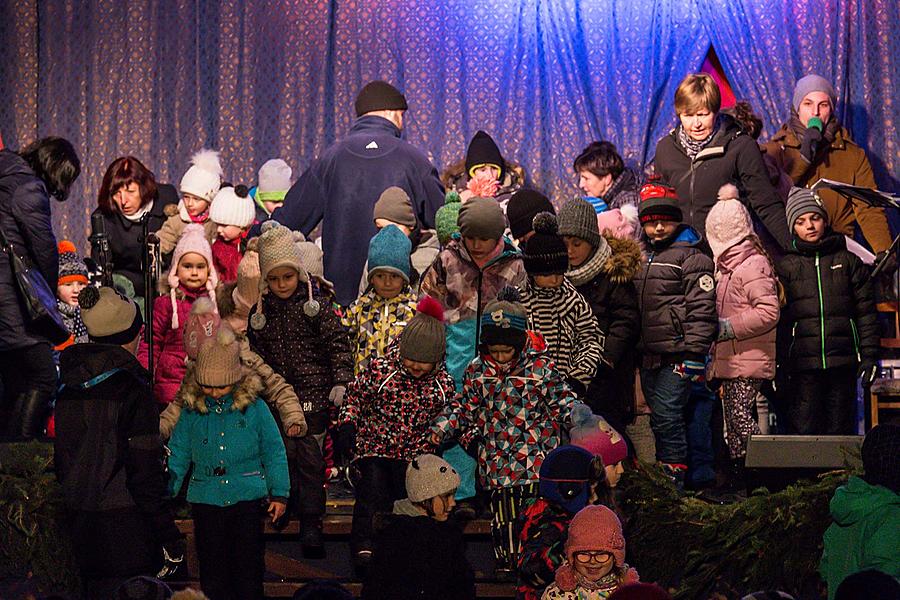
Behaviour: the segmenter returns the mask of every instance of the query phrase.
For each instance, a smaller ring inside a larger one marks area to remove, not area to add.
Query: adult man
[[[362,88],[355,102],[357,119],[346,137],[330,146],[309,168],[289,190],[282,206],[272,214],[272,218],[292,229],[299,230],[307,235],[322,221],[325,276],[335,282],[337,301],[346,307],[357,297],[359,280],[366,259],[369,240],[376,232],[373,220],[373,207],[383,191],[392,186],[400,187],[409,195],[417,218],[423,229],[434,228],[434,214],[444,201],[444,190],[436,170],[423,153],[400,138],[407,104],[405,97],[394,87],[383,81],[372,81]]]
[[[818,75],[812,74],[799,79],[795,86],[790,118],[764,147],[765,151],[774,158],[776,163],[792,179],[794,186],[807,187],[824,178],[869,188],[876,188],[872,171],[864,150],[854,143],[835,115],[836,94],[830,82]],[[820,190],[818,193],[828,214],[828,220],[835,231],[853,237],[856,222],[875,254],[888,250],[892,240],[885,214],[882,208],[870,207],[858,201],[852,201],[830,190]]]

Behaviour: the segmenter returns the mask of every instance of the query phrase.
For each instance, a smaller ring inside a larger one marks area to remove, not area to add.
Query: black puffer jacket
[[[333,310],[331,298],[316,293],[314,297],[321,307],[316,317],[308,317],[303,310],[303,305],[308,299],[306,284],[301,283],[290,298],[283,300],[270,293],[264,294],[261,299],[265,325],[262,329],[248,328],[247,335],[252,350],[260,355],[265,363],[286,380],[293,388],[305,413],[325,411],[329,408],[329,392],[334,385],[347,385],[354,377],[354,365],[348,333]],[[261,304],[256,304],[250,312],[250,323],[259,309]]]
[[[655,159],[656,170],[667,184],[675,188],[682,204],[685,222],[704,235],[706,218],[712,206],[716,203],[719,188],[726,183],[732,183],[737,186],[750,211],[760,219],[770,234],[785,248],[790,245],[790,235],[786,220],[784,203],[772,185],[758,145],[750,136],[745,134],[730,116],[722,114],[719,129],[707,146],[692,161],[685,152],[677,137],[677,129],[660,140],[657,145]]]
[[[30,261],[37,269],[47,282],[51,290],[55,291],[58,274],[58,260],[57,243],[52,230],[50,200],[43,182],[20,156],[9,150],[0,150],[0,228],[18,255]],[[24,310],[15,283],[9,258],[5,252],[0,251],[0,351],[14,350],[27,347],[41,342],[50,343],[47,339],[26,329]]]
[[[876,360],[878,351],[879,337],[873,292],[869,279],[869,268],[854,254],[848,251],[844,235],[829,231],[818,243],[807,243],[795,238],[792,251],[777,263],[777,274],[784,288],[787,303],[781,318],[787,321],[785,330],[791,333],[787,359],[792,370],[810,370],[855,365],[861,360]]]
[[[134,284],[135,296],[144,297],[145,293],[144,277],[142,267],[143,247],[141,241],[143,234],[142,223],[130,221],[117,211],[111,214],[104,213],[98,207],[93,214],[102,216],[109,241],[114,274],[121,274]],[[149,213],[149,232],[157,232],[168,218],[163,211],[168,204],[177,204],[179,197],[175,187],[169,184],[158,184],[158,197]]]
[[[672,239],[660,244],[651,244],[647,239],[648,253],[642,269],[635,278],[641,312],[641,338],[639,347],[643,354],[643,366],[648,367],[672,364],[688,359],[703,361],[716,335],[717,328],[716,297],[714,281],[714,265],[711,259],[699,249],[702,239],[694,229],[686,225],[680,225]]]
[[[173,515],[165,501],[167,494],[159,435],[158,411],[148,385],[148,375],[134,356],[119,346],[89,343],[70,346],[60,355],[60,374],[63,387],[56,402],[55,415],[56,432],[54,462],[57,477],[62,487],[65,505],[72,513],[71,523],[76,552],[83,570],[93,576],[113,577],[155,573],[161,565],[162,545],[174,552],[182,537],[174,523]]]
[[[631,239],[622,239],[606,237],[612,253],[602,265],[598,274],[588,281],[575,287],[587,299],[605,337],[600,368],[587,389],[586,400],[594,412],[601,415],[616,426],[620,427],[631,422],[634,414],[634,368],[635,346],[640,333],[640,316],[637,294],[633,279],[641,268],[641,254],[639,244]]]

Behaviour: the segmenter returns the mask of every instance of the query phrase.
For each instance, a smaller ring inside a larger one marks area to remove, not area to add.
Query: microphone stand
[[[91,223],[91,233],[89,240],[91,247],[91,253],[97,268],[91,274],[92,282],[96,285],[107,287],[113,287],[112,264],[111,251],[108,237],[105,231],[105,225],[102,215],[97,214],[92,216]]]
[[[153,307],[155,296],[156,283],[159,279],[161,271],[160,241],[157,235],[149,230],[149,223],[150,215],[146,214],[142,219],[142,261],[145,290],[144,300],[146,320],[144,330],[144,337],[148,352],[148,370],[150,374],[150,390],[152,395],[154,382],[154,355],[152,326],[153,320]]]

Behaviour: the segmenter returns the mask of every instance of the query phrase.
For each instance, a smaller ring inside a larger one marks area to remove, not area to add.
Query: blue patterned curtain
[[[739,96],[750,100],[766,118],[769,132],[784,118],[795,76],[821,64],[821,74],[834,78],[842,96],[841,114],[860,143],[869,148],[880,182],[897,176],[897,108],[893,101],[897,68],[897,42],[887,29],[898,22],[897,7],[891,0],[831,0],[825,8],[815,0],[693,0],[689,3],[664,0],[452,0],[425,2],[414,0],[131,0],[0,0],[0,87],[6,94],[0,106],[0,133],[9,146],[18,147],[43,134],[68,136],[81,152],[85,168],[72,199],[54,212],[58,234],[72,238],[82,249],[95,195],[107,163],[128,152],[142,158],[163,181],[178,182],[193,151],[205,145],[221,149],[226,173],[231,181],[253,183],[257,168],[269,157],[284,157],[298,174],[329,144],[349,130],[355,93],[368,79],[385,78],[404,90],[410,103],[405,137],[428,153],[440,170],[463,156],[467,141],[478,128],[491,132],[508,158],[523,165],[532,181],[559,202],[576,193],[571,161],[589,141],[611,139],[633,167],[643,167],[652,157],[656,141],[674,124],[673,93],[682,76],[698,69],[712,41]]]

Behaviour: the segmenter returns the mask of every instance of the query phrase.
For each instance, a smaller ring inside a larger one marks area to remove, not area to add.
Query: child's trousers
[[[857,432],[856,413],[856,368],[851,366],[808,371],[795,371],[790,374],[791,388],[790,402],[788,412],[792,433],[804,435],[852,435]]]
[[[669,364],[654,368],[642,368],[640,373],[641,377],[641,386],[646,401],[651,410],[650,424],[655,437],[657,460],[663,463],[686,465],[688,452],[686,432],[685,410],[691,389],[691,381],[675,371],[675,365]]]
[[[408,462],[401,460],[379,457],[364,457],[355,461],[360,473],[360,478],[355,487],[356,500],[354,505],[351,534],[351,545],[354,552],[372,549],[373,533],[373,518],[377,512],[391,513],[394,501],[406,497],[405,476]]]
[[[204,504],[192,504],[192,514],[194,522],[201,588],[211,600],[263,600],[264,553],[263,524],[259,500],[237,502],[233,506],[222,507]]]
[[[764,379],[742,377],[724,380],[721,389],[725,430],[725,439],[731,459],[738,459],[746,455],[747,444],[750,435],[761,433],[756,413],[756,407]]]
[[[493,546],[498,568],[505,569],[515,569],[518,557],[519,532],[517,531],[518,519],[525,501],[538,495],[539,483],[530,483],[524,485],[493,489],[490,496],[492,519],[491,525]]]

